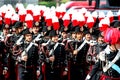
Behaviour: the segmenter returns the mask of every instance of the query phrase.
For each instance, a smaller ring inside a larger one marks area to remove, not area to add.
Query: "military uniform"
[[[92,40],[91,44],[94,44],[90,46],[86,57],[86,60],[89,65],[89,70],[90,72],[93,66],[96,62],[98,60],[98,56],[100,52],[104,50],[106,48],[107,44],[103,42],[104,43],[100,43],[95,41],[93,42]]]
[[[21,32],[13,34],[9,34],[12,36],[8,36],[7,40],[6,41],[6,45],[8,50],[7,50],[9,54],[9,68],[10,68],[9,72],[10,76],[9,79],[12,80],[16,80],[16,67],[17,55],[16,55],[18,50],[19,49],[15,50],[14,49],[16,45],[20,45],[21,43],[22,41],[23,43],[23,37],[19,43],[17,43],[18,39],[22,36],[22,30]],[[18,21],[19,22],[16,22],[12,28],[15,28],[16,31],[18,27],[19,28],[23,27],[23,23]]]
[[[37,77],[36,72],[39,71],[40,71],[40,64],[39,59],[38,48],[37,44],[36,46],[34,42],[30,48],[29,45],[32,43],[25,41],[19,46],[18,47],[22,50],[21,54],[18,55],[18,62],[17,73],[16,71],[17,75],[17,80],[37,80]],[[25,61],[22,59],[22,55],[25,56],[26,54],[27,58],[27,61]],[[24,33],[25,34],[31,34],[26,32],[28,32],[28,29],[26,29]],[[28,49],[28,51],[25,50]],[[29,49],[27,48],[29,47]],[[26,53],[23,53],[24,52]]]
[[[67,66],[65,60],[66,62],[66,55],[65,48],[64,44],[57,42],[52,41],[48,44],[47,48],[48,52],[48,54],[46,54],[45,67],[45,74],[46,80],[63,80],[63,73],[65,70],[65,69]],[[49,60],[51,56],[52,58],[54,55],[55,58],[53,62],[52,62]],[[54,35],[55,37],[55,34],[51,34]],[[52,32],[54,32],[53,30]],[[56,45],[56,49],[55,47]],[[52,53],[51,51],[52,49]]]
[[[0,41],[0,80],[5,80],[5,77],[7,80],[8,76],[5,76],[9,74],[5,74],[4,76],[3,71],[3,70],[7,70],[8,72],[8,56],[7,58],[8,55],[6,51],[6,48],[4,42]]]
[[[65,69],[66,65],[65,63],[66,55],[64,47],[62,44],[58,44],[57,48],[54,50],[55,61],[53,62],[49,62],[47,63],[46,61],[46,80],[62,80],[62,73]],[[49,51],[54,47],[55,43],[50,42],[52,43],[49,45],[49,50],[48,48]]]
[[[86,58],[87,52],[89,48],[89,44],[84,42],[84,41],[86,41],[81,38],[80,40],[76,38],[76,40],[70,42],[71,49],[72,51],[72,55],[70,61],[70,80],[84,80],[87,73],[85,72],[89,69],[87,67]],[[82,35],[82,32],[80,32],[80,28],[78,27],[77,26],[75,30],[76,34],[81,35]],[[75,50],[77,50],[77,54],[73,54]],[[79,51],[78,48],[82,45],[83,45]]]
[[[8,61],[8,66],[7,64],[8,68],[8,72],[9,76],[8,76],[10,80],[11,80],[10,76],[11,78],[11,75],[10,73],[12,72],[10,70],[12,69],[13,72],[15,70],[11,68],[13,68],[14,67],[10,68],[11,63],[10,62],[11,58],[10,60],[11,53],[10,55],[10,46],[11,46],[9,42],[10,42],[10,40],[11,34],[9,34],[9,30],[10,30],[9,26],[7,24],[7,28],[6,26],[5,23],[2,29],[4,30],[7,29],[8,33],[6,34],[7,33],[3,31],[1,34],[1,39],[4,43],[5,44],[1,44],[5,47],[2,47],[6,49],[7,56],[7,60],[5,61]],[[15,79],[11,79],[13,80],[15,80]],[[6,46],[4,46],[4,45],[5,45]],[[5,49],[3,49],[3,50],[4,50]]]
[[[39,61],[40,65],[39,63],[40,69],[40,73],[41,73],[39,77],[38,75],[38,80],[43,80],[42,66],[43,65],[44,55],[42,54],[42,50],[41,49],[42,45],[40,45],[44,42],[43,37],[42,33],[41,35],[42,32],[40,31],[42,30],[41,27],[42,26],[42,22],[37,23],[39,22],[34,22],[33,29],[35,28],[36,30],[33,30],[32,34],[33,40],[36,38],[37,38],[35,42],[36,43],[38,44],[39,52],[38,51],[39,57]],[[36,31],[37,29],[39,31]],[[35,31],[37,32],[34,32]]]
[[[70,80],[84,80],[86,75],[87,65],[86,67],[86,63],[85,60],[86,62],[86,57],[87,51],[89,47],[89,44],[86,43],[83,47],[78,53],[77,55],[73,55],[71,59],[70,66]],[[73,50],[75,50],[84,42],[82,41],[75,41],[71,42],[71,44],[73,48]]]
[[[103,70],[104,65],[105,67],[106,62],[104,61],[99,60],[93,67],[92,71],[89,73],[90,77],[90,78],[86,80],[119,80],[120,79],[120,75],[119,72],[118,72],[114,69],[111,67],[105,72]],[[117,51],[111,52],[109,53],[111,54],[106,54],[106,58],[108,62],[113,60],[117,54],[118,53],[118,49]],[[118,59],[115,63],[116,65],[120,67],[119,62],[120,64],[120,59]],[[100,76],[101,76],[101,77],[100,78]]]

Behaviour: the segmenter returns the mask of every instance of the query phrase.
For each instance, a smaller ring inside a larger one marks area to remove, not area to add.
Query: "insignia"
[[[39,22],[35,22],[35,26],[39,26]]]
[[[5,28],[9,28],[9,25],[7,24],[6,23]]]

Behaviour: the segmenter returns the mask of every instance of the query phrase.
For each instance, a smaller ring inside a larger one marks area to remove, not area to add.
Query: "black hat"
[[[48,30],[47,31],[47,26],[45,26],[42,28],[42,32],[47,32]]]
[[[77,33],[81,32],[80,29],[80,27],[75,27],[75,33]]]
[[[49,36],[50,31],[46,31],[44,35],[45,36]]]
[[[49,34],[50,38],[51,37],[57,36],[57,34],[55,30],[51,30]]]
[[[64,28],[65,27],[61,27],[60,31],[62,32],[66,32]]]
[[[2,26],[2,30],[5,29],[9,29],[11,27],[7,24],[3,24]]]
[[[84,32],[85,35],[88,34],[92,35],[91,34],[89,30],[88,30]]]
[[[25,28],[22,32],[23,35],[27,34],[31,34],[31,33],[28,28],[26,30]]]
[[[75,27],[71,27],[70,30],[71,35],[73,33],[75,33]]]
[[[66,32],[67,33],[71,31],[69,26],[67,27],[66,27],[62,25],[60,29],[61,32]]]
[[[17,21],[13,27],[14,28],[18,28],[23,27],[23,23],[18,21],[18,23]]]
[[[100,37],[104,37],[100,32],[97,37],[97,39]]]

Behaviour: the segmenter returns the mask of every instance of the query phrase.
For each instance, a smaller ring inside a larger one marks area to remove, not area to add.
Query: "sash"
[[[80,51],[83,47],[88,41],[87,40],[83,40],[85,41],[79,46],[77,50]]]
[[[0,35],[0,41],[4,41],[4,37],[5,38],[2,32]]]
[[[42,43],[42,46],[47,46],[50,42],[52,40],[49,39],[46,43]]]
[[[120,67],[118,65],[114,64],[111,66],[111,67],[120,74]]]
[[[111,65],[114,65],[116,61],[120,58],[120,49],[117,54],[113,60],[108,64],[106,64],[103,68],[104,73],[105,72],[111,67],[113,66]]]
[[[18,45],[20,45],[22,40],[24,37],[25,36],[21,35],[18,40],[17,40],[15,44]]]
[[[54,48],[50,50],[50,51],[49,55],[53,55],[54,51],[57,47],[59,45],[58,41],[54,46]]]
[[[34,38],[33,42],[41,40],[41,34],[38,34],[37,37]]]
[[[31,42],[30,43],[25,50],[21,53],[21,57],[25,55],[33,45],[38,46],[35,42],[36,40],[40,39],[40,36],[42,35],[38,34],[36,38]]]

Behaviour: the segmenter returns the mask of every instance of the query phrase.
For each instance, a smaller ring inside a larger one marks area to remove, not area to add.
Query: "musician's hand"
[[[63,76],[66,76],[68,72],[66,71],[64,71],[63,74]]]
[[[55,58],[54,54],[53,56],[49,57],[49,60],[52,62],[54,62]]]
[[[87,75],[85,80],[90,80],[91,76],[89,74]]]
[[[75,55],[77,55],[78,51],[79,50],[74,50],[73,53]]]
[[[36,73],[37,77],[41,76],[40,75],[40,71],[38,69]]]
[[[16,45],[20,45],[24,42],[16,42]]]
[[[13,34],[8,34],[7,37],[11,37],[12,35]]]
[[[26,56],[22,56],[21,60],[26,61],[27,61],[28,57]]]
[[[42,43],[42,46],[46,46],[46,43]]]
[[[7,70],[3,70],[3,75],[6,75],[7,74]]]

